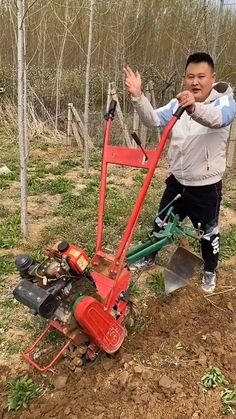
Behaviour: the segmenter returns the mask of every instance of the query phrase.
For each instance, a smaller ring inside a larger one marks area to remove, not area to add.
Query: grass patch
[[[8,277],[7,275],[1,274],[0,279],[0,292],[3,291],[3,290],[5,287]]]
[[[102,152],[98,153],[99,152],[93,152],[90,157],[90,167],[92,167],[92,168],[100,170],[101,166]]]
[[[53,213],[55,215],[66,215],[70,214],[75,210],[77,210],[83,206],[83,204],[80,196],[75,195],[69,192],[64,194],[63,193],[61,201],[58,207]]]
[[[0,293],[4,288],[8,279],[8,275],[14,272],[15,272],[15,265],[13,261],[11,256],[5,255],[1,256],[0,257]]]
[[[58,207],[54,210],[53,215],[60,216],[64,216],[69,218],[70,222],[74,222],[82,227],[83,227],[83,221],[90,220],[90,223],[96,220],[97,222],[97,212],[98,199],[97,194],[88,194],[83,190],[79,196],[68,193],[62,195],[61,201]]]
[[[20,244],[21,240],[21,233],[20,226],[21,222],[20,215],[19,213],[15,213],[6,218],[4,222],[0,227],[0,248],[12,248]]]
[[[10,173],[0,175],[0,189],[6,189],[10,187],[12,181],[19,181],[19,168],[12,164],[7,166],[11,171]]]
[[[130,286],[130,290],[131,296],[135,296],[134,297],[139,299],[143,296],[143,292],[142,290],[136,283],[132,282]]]
[[[0,189],[3,190],[8,189],[10,186],[12,181],[13,181],[10,177],[9,175],[4,175],[4,177],[2,176],[0,176]]]
[[[53,175],[58,176],[66,174],[67,171],[75,167],[79,167],[79,162],[74,160],[68,159],[62,159],[58,164],[54,165],[50,164],[51,163],[46,163],[42,161],[36,162],[31,163],[31,166],[30,166],[35,177],[43,178],[46,175],[52,174]]]
[[[52,329],[53,330],[49,330],[45,337],[45,342],[51,343],[57,345],[62,345],[65,341],[65,336],[63,334],[56,330]]]
[[[37,144],[37,148],[42,151],[48,151],[49,147],[49,144],[48,143],[40,142]]]
[[[42,245],[46,246],[54,244],[56,241],[63,240],[75,243],[84,249],[86,253],[90,256],[94,254],[96,243],[96,224],[91,222],[86,224],[79,224],[72,221],[68,217],[68,219],[63,220],[63,222],[48,226],[43,230],[42,235]]]
[[[210,367],[206,374],[201,378],[201,381],[204,388],[208,390],[213,388],[220,387],[218,386],[222,387],[226,385],[228,385],[228,381],[226,379],[224,375],[220,370],[219,368],[215,367]]]
[[[32,381],[27,375],[18,379],[14,379],[10,380],[7,387],[8,401],[7,403],[8,411],[12,410],[17,411],[22,408],[27,408],[28,402],[40,394],[40,389],[37,384]]]
[[[6,299],[2,301],[0,301],[0,307],[6,309],[12,310],[21,306],[21,303],[19,302],[14,298],[9,298],[7,299]]]
[[[74,186],[73,182],[63,177],[59,177],[56,179],[42,180],[35,177],[33,177],[29,179],[29,195],[37,195],[45,193],[51,194],[51,195],[67,193],[72,191],[74,187]]]
[[[41,248],[31,251],[31,255],[35,261],[36,260],[38,262],[43,262],[45,259],[45,249]]]
[[[26,319],[22,321],[20,325],[22,329],[29,331],[34,331],[35,329],[35,323],[34,325],[33,321]]]
[[[232,208],[232,203],[229,201],[225,199],[224,199],[221,204],[222,207],[225,208]]]
[[[147,285],[150,291],[154,293],[155,294],[163,293],[165,289],[164,280],[164,276],[163,272],[158,272],[156,273],[155,273],[150,276],[147,281]]]
[[[63,168],[59,166],[52,166],[50,169],[50,174],[57,176],[60,176],[66,174],[67,171],[66,168]]]
[[[231,257],[235,255],[236,243],[236,225],[231,225],[230,228],[224,231],[223,232],[221,236],[221,246],[220,255],[223,260]]]
[[[95,180],[91,180],[91,181],[87,183],[83,192],[84,194],[97,193],[98,193],[98,190],[100,183],[99,179]]]
[[[132,179],[133,179],[134,183],[140,187],[143,183],[146,176],[146,171],[140,170],[139,172],[134,175]]]
[[[58,163],[58,167],[62,167],[66,170],[69,170],[75,168],[81,167],[81,160],[79,159],[73,159],[67,158],[62,160]]]
[[[45,163],[41,161],[37,162],[36,166],[32,167],[33,170],[32,171],[35,177],[39,178],[43,178],[45,175],[50,173],[50,166]]]
[[[6,274],[13,273],[15,270],[15,266],[14,262],[12,258],[12,256],[4,255],[2,256],[0,256],[0,274]]]
[[[2,204],[0,204],[0,218],[4,218],[8,216],[9,216],[10,212],[9,209]]]
[[[144,331],[148,329],[148,320],[142,315],[138,315],[134,320],[134,324],[132,328],[133,331],[136,332],[140,332]]]
[[[19,354],[23,350],[25,343],[21,341],[23,340],[19,338],[21,340],[13,339],[9,340],[2,343],[1,346],[3,346],[5,352],[9,355],[15,355]]]
[[[234,389],[226,389],[222,392],[221,397],[221,401],[223,405],[225,415],[236,415],[236,388],[232,388]]]

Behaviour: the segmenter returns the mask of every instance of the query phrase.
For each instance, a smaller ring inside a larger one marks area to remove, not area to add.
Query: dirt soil
[[[217,292],[223,292],[207,299],[200,290],[200,277],[194,279],[189,286],[170,295],[149,295],[140,301],[136,318],[136,327],[128,331],[128,335],[118,353],[113,358],[102,353],[95,363],[83,368],[79,367],[71,371],[63,360],[47,373],[40,374],[22,360],[10,363],[2,362],[0,366],[0,419],[42,419],[136,419],[140,418],[151,419],[215,419],[224,417],[220,398],[221,388],[205,391],[201,383],[201,378],[210,366],[218,366],[232,385],[236,385],[236,351],[235,338],[236,314],[235,291],[229,291],[228,286],[235,287],[235,259],[233,258],[219,268]],[[6,405],[5,385],[8,379],[25,375],[26,373],[44,389],[41,396],[30,403],[28,408],[15,413],[7,412]],[[139,283],[145,282],[144,275],[138,278]]]
[[[15,413],[2,413],[2,418],[17,418],[21,419],[34,418],[68,418],[72,419],[93,418],[101,419],[112,418],[126,419],[147,418],[175,418],[179,419],[196,418],[214,419],[223,417],[220,396],[221,388],[206,392],[201,385],[201,378],[209,366],[218,366],[232,384],[236,382],[236,354],[235,345],[236,305],[230,292],[214,296],[208,300],[202,295],[197,279],[188,288],[182,289],[170,296],[149,297],[144,306],[142,315],[146,323],[145,330],[129,334],[119,352],[112,359],[104,354],[95,363],[85,368],[78,368],[72,373],[62,360],[53,371],[42,375],[36,373],[27,365],[22,362],[15,366],[15,374],[23,375],[27,372],[38,382],[46,386],[50,383],[51,391],[45,391],[41,397],[32,403],[26,411]],[[219,279],[219,288],[224,291],[224,286],[235,283],[235,279],[228,273],[221,272]],[[1,383],[4,384],[8,376],[12,374],[11,365],[1,367]],[[4,405],[4,397],[0,400]],[[176,347],[177,342],[182,343]]]

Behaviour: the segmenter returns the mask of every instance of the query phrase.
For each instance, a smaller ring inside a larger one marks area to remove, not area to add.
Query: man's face
[[[202,62],[198,63],[190,63],[186,69],[184,79],[184,88],[192,92],[195,98],[196,102],[204,102],[207,97],[208,97],[210,93],[212,88],[212,84],[216,81],[216,76],[212,69],[207,62]]]

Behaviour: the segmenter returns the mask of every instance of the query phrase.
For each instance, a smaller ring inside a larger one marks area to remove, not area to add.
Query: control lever
[[[148,159],[148,157],[141,143],[141,141],[138,136],[134,131],[132,134],[131,132],[131,136],[135,142],[141,149],[145,157],[145,163]]]

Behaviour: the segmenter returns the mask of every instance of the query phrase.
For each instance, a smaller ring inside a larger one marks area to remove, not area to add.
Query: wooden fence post
[[[74,117],[76,121],[77,125],[76,130],[74,124],[72,124],[73,133],[74,133],[77,144],[79,144],[81,141],[79,139],[83,140],[83,144],[85,140],[85,131],[84,124],[77,110],[74,106],[75,105],[71,104],[71,110]],[[91,150],[93,148],[93,144],[91,139],[89,135],[88,138],[88,143]]]
[[[110,103],[111,101],[111,84],[109,81],[108,85],[107,98],[106,108],[106,112],[108,112]]]
[[[68,114],[67,123],[68,121],[67,128],[67,145],[71,145],[71,140],[72,124],[72,112],[71,108],[73,105],[74,104],[70,103],[68,105]]]
[[[74,121],[72,121],[72,132],[73,132],[76,143],[81,151],[82,149],[83,151],[83,146],[81,137],[78,130],[78,126],[76,122]]]
[[[139,121],[139,116],[136,110],[134,108],[133,121],[133,132],[134,132],[138,135],[139,128],[139,124],[140,120]]]
[[[147,133],[148,128],[143,124],[141,124],[140,135],[140,139],[143,146],[145,147],[146,143]],[[148,83],[145,88],[145,95],[148,100],[151,101],[151,94],[149,90],[149,83]]]
[[[232,123],[229,136],[227,152],[227,165],[226,163],[227,168],[231,168],[233,164],[235,153],[236,135],[236,117]]]

